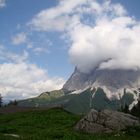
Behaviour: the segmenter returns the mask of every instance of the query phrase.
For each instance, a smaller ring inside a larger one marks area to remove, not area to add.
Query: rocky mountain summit
[[[70,91],[72,91],[86,88],[88,86],[93,86],[97,87],[97,86],[101,87],[103,86],[108,88],[109,90],[114,91],[119,90],[117,89],[128,88],[133,88],[140,87],[140,70],[122,70],[116,69],[112,70],[106,69],[100,70],[102,69],[94,69],[92,72],[88,73],[84,73],[80,72],[76,67],[75,70],[71,77],[69,79],[65,84],[63,87],[63,89]]]
[[[131,126],[140,126],[139,119],[129,114],[127,114],[120,112],[116,111],[104,110],[100,112],[96,111],[97,110],[92,109],[87,115],[76,124],[75,129],[78,130],[90,133],[108,133],[121,130]]]
[[[63,87],[63,90],[66,91],[76,91],[83,90],[89,88],[93,89],[94,87],[97,91],[98,88],[102,88],[108,99],[113,100],[114,100],[115,97],[118,100],[120,100],[126,92],[132,94],[134,101],[131,105],[130,107],[131,109],[133,105],[136,104],[138,99],[139,99],[140,93],[140,70],[130,70],[112,69],[114,70],[108,69],[99,69],[97,68],[92,71],[89,73],[84,73],[80,72],[76,67],[75,70],[71,77],[68,80]]]
[[[124,108],[126,104],[129,108],[130,111],[138,102],[140,94],[140,70],[123,70],[95,69],[92,72],[88,73],[83,73],[81,72],[76,68],[74,72],[68,80],[64,85],[62,89],[60,90],[49,92],[45,92],[38,96],[38,97],[21,101],[19,103],[20,106],[38,106],[42,107],[47,106],[61,106],[66,110],[73,113],[77,114],[81,114],[89,112],[90,109],[93,108],[97,110],[101,110],[105,109],[116,110],[123,108]]]

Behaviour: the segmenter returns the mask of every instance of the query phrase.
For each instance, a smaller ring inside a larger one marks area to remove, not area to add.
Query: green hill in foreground
[[[109,134],[95,134],[97,135],[88,134],[80,132],[76,132],[73,128],[76,123],[81,117],[82,116],[72,114],[68,112],[58,108],[54,108],[54,109],[35,111],[30,111],[22,113],[8,114],[1,114],[0,117],[0,140],[17,140],[15,139],[24,140],[74,140],[139,140],[140,134],[140,128],[129,128],[126,130],[120,132]],[[7,134],[14,134],[20,137],[14,137]]]

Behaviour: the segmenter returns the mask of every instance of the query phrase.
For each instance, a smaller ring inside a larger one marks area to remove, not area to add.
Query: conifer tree
[[[2,100],[2,97],[0,93],[0,107],[2,107],[2,102],[3,104]]]

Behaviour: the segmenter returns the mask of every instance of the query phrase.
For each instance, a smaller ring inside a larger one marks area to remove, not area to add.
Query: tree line
[[[124,107],[123,105],[119,111],[126,113],[128,113],[132,115],[140,118],[140,99],[137,104],[133,106],[134,107],[130,110],[129,111],[129,107],[126,103]]]
[[[18,103],[16,100],[10,101],[9,102],[7,105],[4,105],[3,102],[3,98],[1,94],[0,95],[0,107],[4,106],[15,105],[15,107]]]
[[[1,108],[3,103],[2,100],[2,95],[0,93],[0,106]]]

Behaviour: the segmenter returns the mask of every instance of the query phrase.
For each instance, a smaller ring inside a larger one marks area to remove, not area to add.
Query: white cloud
[[[34,53],[37,55],[44,53],[50,53],[48,52],[50,51],[45,48],[41,47],[37,47],[33,49]]]
[[[91,71],[95,68],[98,67],[104,69],[140,69],[140,62],[139,64],[140,56],[139,54],[140,50],[140,42],[139,38],[140,34],[139,26],[140,28],[140,23],[131,17],[122,15],[118,15],[114,16],[110,15],[103,15],[99,18],[98,18],[93,26],[86,25],[82,23],[78,25],[72,30],[70,34],[72,42],[72,45],[69,51],[70,56],[72,63],[76,66],[83,72],[87,72]]]
[[[13,63],[17,62],[16,63],[22,62],[27,60],[28,56],[28,52],[24,50],[21,54],[17,54],[9,51],[2,45],[0,45],[0,60],[10,62],[15,62]]]
[[[0,8],[1,8],[6,6],[6,2],[5,4],[6,0],[0,0]]]
[[[140,34],[140,32],[135,32],[137,31],[133,28],[140,26],[133,19],[126,17],[121,17],[117,18],[117,17],[111,20],[107,18],[103,18],[101,19],[92,27],[86,25],[80,24],[71,32],[71,35],[72,45],[69,52],[71,59],[71,60],[81,71],[86,72],[87,72],[94,69],[92,68],[98,67],[103,68],[121,68],[125,69],[134,68],[140,67],[139,61],[140,59],[138,52],[140,51],[140,46],[138,45],[140,42],[138,38]],[[114,65],[106,65],[106,67],[105,66],[105,64],[112,62],[115,58]],[[130,26],[134,27],[132,28],[128,27]],[[118,63],[115,62],[118,61]]]
[[[40,13],[35,16],[29,24],[33,29],[38,30],[48,31],[51,30],[56,31],[54,30],[59,31],[64,31],[67,27],[71,21],[70,21],[72,17],[71,16],[70,14],[72,14],[74,10],[77,6],[79,6],[88,1],[89,0],[68,0],[70,1],[61,0],[58,5],[54,8],[49,9],[41,11]]]
[[[69,52],[71,62],[83,72],[88,72],[92,70],[96,67],[104,69],[108,68],[109,69],[140,69],[140,62],[139,64],[140,56],[139,54],[140,50],[140,38],[139,40],[140,32],[140,21],[139,21],[128,15],[127,11],[121,4],[117,3],[111,3],[111,0],[105,1],[102,4],[95,0],[79,0],[75,2],[75,0],[69,0],[65,1],[63,0],[58,2],[60,3],[55,7],[42,11],[33,18],[30,24],[34,30],[51,31],[58,31],[67,34],[67,39],[71,42],[71,46]]]
[[[34,16],[34,18],[27,24],[30,25],[34,30],[49,31],[62,31],[69,30],[70,27],[72,27],[78,23],[80,19],[83,14],[87,14],[102,15],[103,13],[112,12],[113,15],[123,15],[127,13],[125,9],[119,4],[111,4],[111,2],[110,0],[106,1],[102,4],[99,3],[95,0],[66,0],[68,1],[63,0],[59,0],[59,2],[57,6],[46,10],[42,10],[41,12]]]
[[[33,40],[31,41],[27,41],[27,49],[33,50],[32,51],[35,55],[39,55],[43,53],[46,54],[46,53],[50,53],[49,48],[50,47],[52,46],[52,42],[48,39],[46,35],[38,35],[34,41]]]
[[[42,92],[54,90],[62,88],[63,85],[65,81],[64,80],[64,79],[57,77],[52,78],[48,77],[46,70],[39,68],[34,64],[30,64],[25,62],[20,62],[22,63],[8,63],[0,64],[0,92],[5,99],[20,99],[32,97],[39,95]]]
[[[33,47],[33,43],[29,42],[28,41],[27,47],[28,49],[32,49]]]
[[[28,55],[29,55],[27,51],[23,51],[23,53],[21,54],[16,54],[11,52],[7,50],[5,46],[1,45],[0,46],[0,61],[4,62],[0,64],[0,92],[4,98],[5,100],[31,98],[29,97],[34,97],[38,95],[42,92],[54,90],[61,89],[65,81],[63,78],[59,77],[49,77],[47,71],[44,69],[40,68],[36,65],[28,62]]]
[[[12,37],[12,44],[17,45],[21,45],[19,44],[25,43],[27,38],[25,33],[20,33],[16,34],[16,35]]]
[[[127,14],[127,11],[123,8],[121,4],[115,4],[113,7],[113,8],[118,16],[121,16]]]
[[[20,62],[26,61],[28,59],[28,55],[29,55],[27,51],[24,50],[22,54],[17,54],[9,52],[8,51],[6,55],[5,56],[7,60],[8,58],[8,61],[15,62],[19,63]]]

